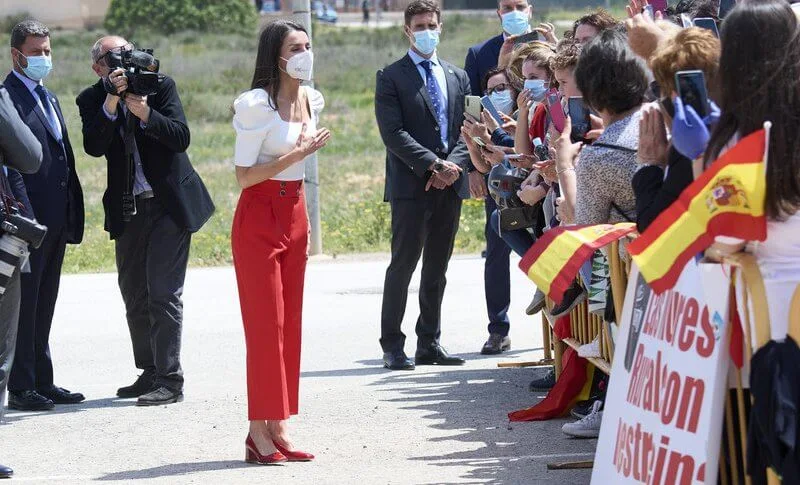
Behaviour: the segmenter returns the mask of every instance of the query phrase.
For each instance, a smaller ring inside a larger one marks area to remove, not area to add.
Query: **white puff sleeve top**
[[[236,166],[248,167],[269,162],[290,152],[294,149],[302,128],[302,122],[286,122],[280,116],[277,110],[271,106],[269,93],[262,89],[254,89],[241,94],[234,102],[233,126],[236,132],[234,162]],[[324,98],[320,92],[309,87],[304,87],[311,110],[311,118],[308,122],[306,134],[312,136],[316,133],[320,113],[324,107]],[[284,181],[304,180],[304,162],[298,162],[277,175],[272,179]]]

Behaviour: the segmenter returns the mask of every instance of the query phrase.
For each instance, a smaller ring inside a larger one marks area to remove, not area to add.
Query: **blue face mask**
[[[417,50],[424,55],[430,55],[435,51],[439,43],[439,32],[435,30],[423,30],[425,31],[413,32],[413,35],[415,40],[414,45]]]
[[[499,92],[495,92],[489,95],[493,105],[503,114],[510,115],[513,111],[514,100],[512,98],[510,89],[508,89]]]
[[[542,80],[524,80],[524,88],[530,91],[534,100],[539,102],[544,99],[547,91],[547,87],[545,87],[545,82]]]
[[[502,15],[501,17],[503,30],[510,35],[520,35],[526,33],[529,29],[529,21],[527,13],[516,10]]]
[[[28,57],[21,55],[27,59],[27,67],[23,68],[22,69],[25,75],[29,78],[37,82],[42,80],[48,76],[52,69],[52,60],[50,56],[32,56]]]

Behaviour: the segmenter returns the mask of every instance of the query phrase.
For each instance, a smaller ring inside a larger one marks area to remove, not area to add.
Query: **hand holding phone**
[[[678,71],[675,75],[675,83],[680,97],[683,103],[692,107],[701,119],[706,117],[709,113],[709,103],[706,85],[704,75],[701,70],[690,70],[686,71]]]
[[[585,141],[585,137],[591,128],[591,121],[589,109],[585,105],[582,97],[570,97],[568,101],[568,111],[572,127],[570,135],[570,139],[574,143]]]
[[[546,41],[539,32],[534,30],[534,31],[524,34],[517,36],[514,40],[514,45],[515,47],[519,45],[524,44],[530,43],[536,41]]]
[[[465,107],[464,112],[468,115],[473,117],[476,122],[479,122],[481,119],[481,113],[482,109],[481,102],[481,98],[478,96],[473,96],[469,95],[465,97]]]
[[[699,17],[692,20],[693,26],[707,29],[713,32],[716,37],[719,38],[719,33],[718,28],[716,22],[713,18],[707,17]]]

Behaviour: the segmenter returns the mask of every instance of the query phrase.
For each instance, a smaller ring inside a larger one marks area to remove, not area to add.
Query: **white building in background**
[[[50,28],[80,29],[92,26],[101,26],[111,0],[0,0],[0,19],[10,16],[14,16],[24,13],[28,13],[34,18],[44,23]]]

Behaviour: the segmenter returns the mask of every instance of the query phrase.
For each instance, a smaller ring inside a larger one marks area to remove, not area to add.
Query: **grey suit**
[[[392,259],[386,273],[381,320],[381,344],[385,353],[403,350],[405,337],[401,330],[411,277],[424,250],[422,277],[419,294],[420,314],[416,327],[418,350],[424,350],[439,344],[441,303],[446,283],[445,275],[458,228],[462,199],[470,197],[466,171],[469,161],[468,149],[459,135],[464,116],[464,97],[470,93],[469,79],[464,71],[440,59],[447,85],[448,150],[444,148],[435,111],[424,82],[410,56],[406,56],[378,72],[375,99],[376,120],[387,151],[386,166],[385,200],[391,203],[392,219]],[[452,186],[442,190],[432,189],[426,192],[424,187],[432,174],[428,169],[438,157],[460,165],[465,172]]]
[[[38,170],[42,160],[42,148],[40,143],[28,127],[21,119],[13,103],[4,87],[0,84],[0,171],[4,165],[18,170],[25,173],[34,173]],[[0,308],[0,419],[1,421],[5,410],[5,391],[14,357],[20,304],[20,272],[16,271],[6,288],[6,292]],[[20,194],[16,191],[20,184],[14,182],[12,191],[13,197],[20,198]]]

